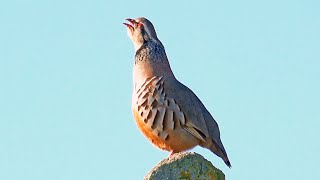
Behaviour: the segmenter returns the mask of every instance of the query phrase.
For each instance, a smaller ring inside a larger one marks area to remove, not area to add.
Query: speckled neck
[[[141,80],[145,80],[147,78],[155,76],[162,76],[165,78],[174,78],[168,59],[163,46],[161,43],[157,43],[153,41],[146,41],[137,51],[135,57],[133,74],[134,82],[139,84]]]
[[[168,59],[166,55],[165,50],[162,44],[161,43],[157,43],[151,40],[146,42],[136,51],[134,64],[136,65],[140,63],[143,63],[147,61],[153,61],[150,63],[168,63]]]

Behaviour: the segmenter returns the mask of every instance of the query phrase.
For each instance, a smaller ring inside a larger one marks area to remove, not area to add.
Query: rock
[[[200,155],[196,153],[190,152],[184,152],[180,153],[177,153],[163,160],[159,163],[145,176],[144,180],[174,180],[178,179],[189,180],[225,180],[225,176],[223,172],[212,165],[212,163],[207,160]]]

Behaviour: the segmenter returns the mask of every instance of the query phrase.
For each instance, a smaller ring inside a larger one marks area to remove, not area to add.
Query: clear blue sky
[[[217,157],[207,150],[198,147],[192,150],[201,154],[224,172],[228,179],[246,180],[251,179],[267,180],[272,179],[320,179],[319,165],[320,89],[320,2],[315,0],[297,1],[293,0],[279,1],[275,0],[261,1],[248,0],[240,1],[201,1],[187,2],[161,1],[157,2],[139,1],[75,0],[71,1],[53,0],[46,1],[38,0],[22,1],[12,0],[0,2],[0,180],[70,180],[141,179],[157,163],[169,154],[153,147],[138,130],[131,114],[132,66],[134,50],[123,25],[124,19],[144,16],[150,19],[155,26],[159,37],[165,46],[174,72],[177,78],[192,89],[204,103],[219,123],[222,139],[234,168],[229,169]]]

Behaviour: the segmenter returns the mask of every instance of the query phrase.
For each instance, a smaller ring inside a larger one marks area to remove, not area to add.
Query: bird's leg
[[[173,151],[170,151],[169,157],[170,157],[174,154],[176,153],[172,150]]]

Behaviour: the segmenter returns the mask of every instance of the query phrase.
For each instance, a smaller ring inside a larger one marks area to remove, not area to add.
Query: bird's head
[[[136,52],[145,42],[149,41],[153,41],[157,43],[162,45],[158,38],[157,39],[157,35],[153,25],[152,24],[149,20],[143,17],[139,17],[141,18],[132,19],[128,18],[126,20],[130,23],[122,23],[127,26],[127,29],[128,35],[132,41],[135,47]]]

